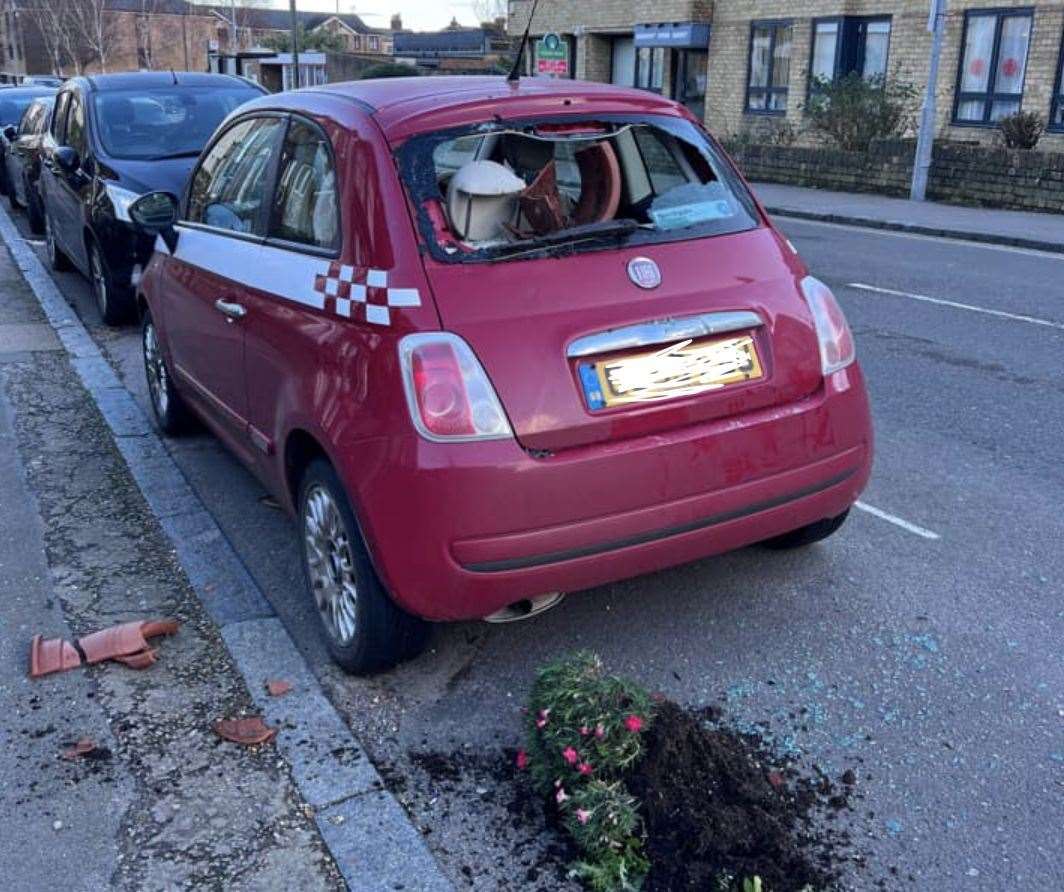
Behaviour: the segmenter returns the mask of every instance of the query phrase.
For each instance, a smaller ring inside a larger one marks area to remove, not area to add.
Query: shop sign
[[[547,33],[536,43],[536,74],[554,77],[569,77],[570,54],[568,40],[561,37],[555,33]]]

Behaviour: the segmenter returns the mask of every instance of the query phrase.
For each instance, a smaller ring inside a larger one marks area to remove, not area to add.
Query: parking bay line
[[[904,298],[932,304],[954,308],[1010,320],[1022,322],[1064,331],[1064,323],[1021,314],[961,303],[956,301],[860,283],[848,283],[845,287],[863,291]]]
[[[927,529],[861,501],[856,501],[855,507],[873,516],[899,527],[904,530],[927,540],[938,540],[942,538],[939,534]]]

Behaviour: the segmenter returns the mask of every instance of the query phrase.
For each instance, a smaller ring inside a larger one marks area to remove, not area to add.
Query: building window
[[[635,86],[658,93],[662,93],[664,81],[665,47],[641,47],[637,50],[636,59]]]
[[[785,114],[787,104],[792,38],[792,26],[790,22],[753,22],[751,26],[751,36],[746,107],[747,112],[770,114]]]
[[[611,45],[611,83],[623,86],[633,86],[635,82],[636,54],[633,37],[613,37]]]
[[[371,52],[378,52],[380,48],[380,41],[378,37],[369,37],[369,48]]]
[[[810,86],[814,91],[819,84],[833,81],[855,72],[868,80],[881,79],[886,77],[891,31],[891,17],[846,17],[816,20],[813,29],[813,43],[810,68]]]
[[[1049,125],[1049,129],[1056,131],[1064,131],[1064,39],[1062,39],[1060,55],[1056,78],[1056,83]]]
[[[989,126],[1020,109],[1022,97],[1032,19],[1031,9],[1020,10],[970,11],[966,12],[962,55],[959,69],[954,117],[955,123]]]

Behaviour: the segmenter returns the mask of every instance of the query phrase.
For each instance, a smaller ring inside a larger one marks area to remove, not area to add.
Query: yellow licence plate
[[[752,336],[747,335],[709,342],[684,341],[667,347],[617,358],[581,363],[579,371],[586,398],[591,409],[599,409],[628,404],[688,396],[734,384],[763,378],[763,372]]]

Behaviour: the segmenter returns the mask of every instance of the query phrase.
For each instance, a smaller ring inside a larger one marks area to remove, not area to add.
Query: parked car
[[[14,87],[0,91],[0,162],[4,161],[9,147],[5,129],[9,126],[17,126],[30,103],[39,97],[54,96],[56,92],[54,88],[39,86]],[[4,194],[9,194],[11,188],[5,164],[0,163],[0,191]]]
[[[3,129],[3,135],[6,145],[4,157],[6,179],[9,185],[8,196],[12,207],[16,209],[22,207],[26,209],[31,231],[40,234],[44,229],[44,220],[39,189],[40,161],[42,146],[49,127],[54,101],[53,96],[44,96],[31,101],[18,125],[9,125]]]
[[[251,102],[225,121],[200,159],[181,204],[165,193],[143,196],[129,208],[138,225],[161,238],[138,289],[147,377],[155,418],[166,433],[178,433],[192,414],[203,420],[297,518],[306,583],[334,659],[349,672],[377,671],[413,654],[424,640],[424,620],[514,619],[534,614],[568,593],[764,541],[781,548],[811,544],[837,531],[868,479],[873,452],[869,405],[852,335],[831,290],[814,278],[756,201],[729,160],[684,107],[647,92],[580,82],[437,77],[367,81],[279,94]]]
[[[21,85],[26,86],[34,85],[55,88],[59,88],[64,83],[63,77],[43,75],[30,75],[22,78]]]
[[[107,324],[119,324],[129,315],[133,306],[133,284],[152,252],[153,240],[135,232],[128,215],[129,204],[141,194],[159,189],[179,196],[198,155],[220,122],[234,109],[265,91],[243,79],[225,75],[161,72],[140,72],[72,78],[59,91],[42,157],[43,172],[40,179],[49,256],[54,269],[76,268],[90,278],[101,315]]]

